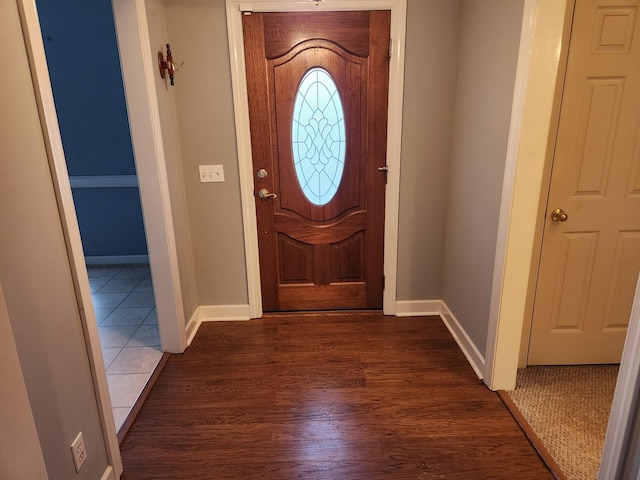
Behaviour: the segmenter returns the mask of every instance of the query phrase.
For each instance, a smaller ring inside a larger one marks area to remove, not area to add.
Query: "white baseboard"
[[[208,306],[199,306],[190,319],[188,323],[186,332],[187,336],[187,345],[190,345],[198,330],[203,322],[214,321],[241,321],[250,320],[250,312],[249,305],[210,305]]]
[[[200,307],[197,307],[187,324],[186,330],[186,334],[187,346],[191,344],[196,334],[200,327],[202,322],[202,318],[200,316]]]
[[[101,480],[117,480],[115,476],[114,470],[112,466],[108,465],[106,469],[101,478]]]
[[[442,307],[442,300],[423,300],[421,301],[396,301],[396,311],[395,315],[399,317],[412,316],[441,315]]]
[[[86,265],[94,266],[101,265],[121,265],[144,264],[149,264],[149,255],[120,255],[118,256],[85,256],[85,261]]]
[[[200,314],[200,318],[204,321],[227,321],[250,320],[250,312],[249,305],[216,305],[212,306],[199,306]]]
[[[442,311],[440,315],[445,324],[464,354],[473,369],[480,380],[484,378],[485,364],[485,359],[469,336],[443,300],[442,305]]]

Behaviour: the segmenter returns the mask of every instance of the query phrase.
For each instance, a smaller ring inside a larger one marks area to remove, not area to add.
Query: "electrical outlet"
[[[200,165],[199,167],[200,181],[204,183],[205,182],[224,182],[224,173],[222,165]]]
[[[76,471],[76,472],[80,472],[79,471],[86,460],[87,455],[83,438],[82,432],[79,432],[74,441],[72,442],[71,447],[72,454]]]

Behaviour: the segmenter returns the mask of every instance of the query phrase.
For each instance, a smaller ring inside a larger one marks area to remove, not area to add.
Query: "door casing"
[[[385,209],[384,260],[385,289],[383,296],[383,312],[388,315],[396,314],[397,251],[402,120],[406,19],[406,0],[325,0],[321,3],[311,2],[307,0],[257,0],[251,3],[245,3],[239,0],[226,0],[226,7],[238,154],[245,249],[250,318],[262,317],[262,300],[261,296],[256,215],[253,192],[254,192],[247,95],[247,87],[241,17],[242,13],[257,12],[376,10],[391,10],[391,57],[390,61],[387,158],[388,174]]]

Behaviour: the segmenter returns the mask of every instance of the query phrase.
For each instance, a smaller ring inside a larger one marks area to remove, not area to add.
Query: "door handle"
[[[266,189],[264,188],[260,190],[259,189],[258,196],[260,199],[275,198],[273,199],[277,198],[277,194],[273,193],[271,193]]]
[[[551,217],[552,221],[557,222],[564,222],[568,219],[568,215],[560,208],[555,208],[551,213]]]

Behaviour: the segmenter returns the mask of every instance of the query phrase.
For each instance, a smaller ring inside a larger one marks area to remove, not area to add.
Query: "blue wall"
[[[136,174],[124,94],[111,0],[36,0],[68,169],[72,184],[75,176],[92,177]],[[139,196],[137,187],[111,188],[73,188],[73,192],[84,249],[87,256],[111,256],[146,255],[147,251]]]

